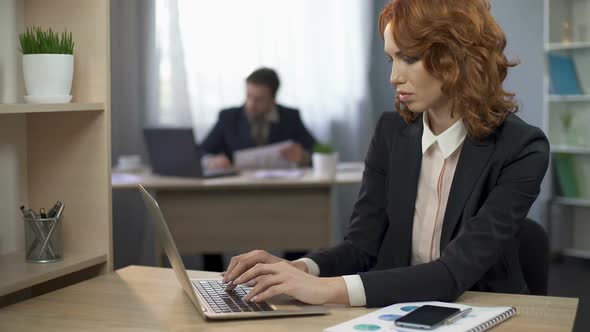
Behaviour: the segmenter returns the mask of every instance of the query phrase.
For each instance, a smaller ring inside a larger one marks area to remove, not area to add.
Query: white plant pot
[[[339,158],[338,153],[326,154],[316,153],[312,153],[312,160],[314,177],[319,178],[327,179],[331,179],[335,177]]]
[[[35,103],[61,103],[68,102],[72,99],[70,94],[72,84],[74,65],[74,56],[63,54],[27,54],[23,56],[23,71],[26,91],[28,95],[25,97],[25,101]]]

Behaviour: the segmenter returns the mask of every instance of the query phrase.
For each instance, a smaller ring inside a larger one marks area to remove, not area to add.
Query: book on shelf
[[[575,198],[579,197],[579,192],[576,174],[575,169],[575,161],[573,155],[563,154],[555,154],[554,159],[556,173],[557,177],[557,181],[559,190],[561,196],[571,198]]]
[[[558,54],[548,54],[550,78],[550,93],[560,95],[579,95],[583,94],[579,83],[573,59],[569,56]]]
[[[572,56],[574,61],[576,71],[580,86],[584,94],[590,94],[590,49],[582,49],[574,51]]]
[[[579,192],[579,197],[585,200],[590,200],[590,155],[577,155],[575,161],[576,159],[575,166],[576,164],[575,174],[577,174],[579,179],[579,186],[578,184]]]

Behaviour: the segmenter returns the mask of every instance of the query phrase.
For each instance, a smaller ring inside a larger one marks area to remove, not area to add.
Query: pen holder
[[[63,259],[62,221],[62,215],[58,218],[24,218],[25,224],[25,247],[26,261],[34,263],[47,263],[59,261]]]

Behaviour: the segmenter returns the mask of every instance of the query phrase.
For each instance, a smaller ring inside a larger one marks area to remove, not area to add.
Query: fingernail
[[[256,296],[255,296],[250,300],[253,302],[257,302],[258,301],[258,297]]]

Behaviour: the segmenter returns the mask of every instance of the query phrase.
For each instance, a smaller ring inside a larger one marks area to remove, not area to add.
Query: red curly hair
[[[514,99],[515,94],[503,90],[502,83],[507,75],[508,68],[516,66],[518,62],[509,62],[504,54],[506,43],[505,35],[491,14],[489,0],[393,0],[382,11],[379,18],[379,28],[383,38],[386,25],[391,23],[393,36],[397,45],[407,56],[416,57],[422,60],[425,68],[429,73],[442,82],[442,93],[450,98],[452,112],[460,113],[470,137],[479,139],[487,137],[501,125],[509,113],[517,111],[518,107]],[[414,121],[419,115],[401,107],[399,99],[396,99],[396,108],[407,123]]]

